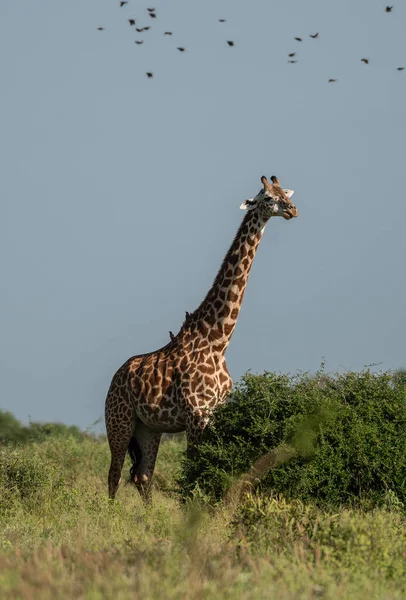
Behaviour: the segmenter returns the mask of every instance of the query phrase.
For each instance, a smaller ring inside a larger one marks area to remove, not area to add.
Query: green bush
[[[27,508],[40,507],[44,500],[52,495],[55,489],[57,489],[63,484],[63,480],[54,465],[40,460],[38,456],[28,456],[22,453],[18,450],[12,450],[5,448],[0,449],[0,508],[1,512],[11,510],[17,503],[22,504]]]
[[[401,379],[390,373],[374,374],[368,371],[327,377],[322,371],[314,377],[303,375],[292,377],[267,373],[260,375],[245,374],[227,404],[216,409],[211,425],[206,429],[203,441],[193,458],[184,460],[180,481],[187,493],[198,492],[218,501],[242,474],[252,470],[251,482],[260,485],[263,491],[283,494],[287,499],[298,498],[304,501],[315,501],[320,504],[377,506],[384,503],[389,490],[400,503],[406,503],[406,387]]]
[[[11,413],[0,410],[0,442],[3,443],[13,442],[14,443],[22,443],[26,441],[28,432],[28,428],[23,426]]]

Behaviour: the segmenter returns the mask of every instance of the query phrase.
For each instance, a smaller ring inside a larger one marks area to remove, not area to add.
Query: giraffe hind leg
[[[109,392],[106,401],[105,419],[106,423],[107,436],[111,453],[111,462],[108,477],[108,485],[109,497],[114,499],[119,485],[123,463],[127,452],[132,433],[132,408],[127,398],[118,397],[113,393]]]
[[[128,452],[132,462],[132,465],[130,469],[130,476],[128,482],[136,484],[137,480],[137,470],[141,463],[142,457],[142,452],[139,444],[136,438],[132,435],[129,442],[128,447]]]
[[[131,477],[144,501],[149,502],[151,498],[151,488],[152,478],[154,471],[157,454],[162,434],[151,430],[140,421],[136,421],[134,425],[133,434],[129,446],[129,452],[134,464],[131,469]],[[136,460],[135,463],[133,459],[133,455]]]

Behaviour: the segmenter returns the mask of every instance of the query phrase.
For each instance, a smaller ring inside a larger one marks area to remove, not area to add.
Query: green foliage
[[[10,413],[0,410],[0,445],[29,444],[35,442],[40,442],[50,438],[73,438],[77,440],[82,440],[89,437],[101,440],[105,439],[105,435],[95,434],[90,431],[91,428],[99,423],[101,419],[99,419],[89,427],[86,431],[82,431],[77,425],[66,425],[63,423],[39,423],[35,421],[30,421],[28,425],[24,425]]]
[[[298,500],[288,502],[282,498],[262,496],[248,493],[241,504],[233,523],[236,534],[241,540],[248,541],[256,551],[263,553],[275,553],[280,548],[304,547],[314,563],[327,560],[332,566],[342,566],[355,572],[367,565],[385,578],[395,578],[404,579],[406,575],[406,563],[404,553],[406,545],[406,517],[397,511],[376,510],[365,513],[348,509],[335,513],[321,511],[313,504],[305,504]]]
[[[203,442],[193,458],[185,459],[180,480],[186,492],[198,491],[214,499],[220,499],[240,476],[251,469],[253,474],[252,482],[260,485],[262,491],[280,493],[287,498],[298,498],[331,506],[350,505],[376,506],[384,504],[390,489],[401,504],[406,502],[406,388],[401,378],[389,373],[374,374],[367,370],[360,373],[349,373],[332,377],[320,372],[314,377],[303,375],[294,378],[270,373],[259,376],[247,373],[234,391],[229,402],[215,411],[211,426],[206,430]],[[253,465],[262,458],[253,470]]]
[[[72,437],[76,439],[83,439],[84,436],[93,436],[90,432],[83,433],[78,426],[72,425],[66,425],[62,423],[43,423],[30,421],[28,426],[24,425],[14,417],[11,413],[0,410],[0,444],[23,444],[38,441],[42,441],[51,437]]]
[[[22,504],[26,509],[34,506],[37,508],[42,505],[46,497],[53,493],[54,489],[58,488],[63,482],[54,465],[41,461],[37,455],[31,456],[22,454],[16,450],[9,451],[5,448],[0,448],[0,510],[7,512],[14,509],[17,504]]]
[[[25,442],[27,435],[27,428],[25,427],[9,412],[1,411],[0,409],[0,442],[4,443],[7,442]]]
[[[382,508],[369,512],[350,510],[332,512],[310,503],[247,494],[239,505],[221,503],[213,509],[193,500],[181,504],[172,494],[185,446],[184,440],[169,440],[160,448],[152,504],[145,506],[133,486],[121,484],[116,502],[107,498],[107,475],[109,464],[109,448],[105,440],[50,436],[42,441],[18,446],[4,445],[0,448],[0,598],[56,598],[142,598],[146,600],[215,598],[220,600],[270,598],[284,600],[321,597],[325,600],[364,600],[403,600],[406,593],[405,517],[400,499],[389,489]]]

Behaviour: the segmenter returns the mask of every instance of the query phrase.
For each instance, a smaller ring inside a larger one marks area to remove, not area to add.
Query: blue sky
[[[158,19],[152,20],[139,0],[119,9],[119,0],[41,0],[4,0],[0,3],[1,117],[1,219],[0,223],[1,289],[0,407],[23,419],[59,421],[87,426],[103,414],[105,396],[113,373],[129,356],[158,348],[168,341],[168,330],[178,331],[186,310],[193,311],[206,294],[243,215],[239,208],[241,201],[258,193],[261,175],[278,174],[283,186],[295,189],[294,200],[301,214],[293,222],[275,218],[269,223],[255,259],[238,324],[226,356],[234,382],[245,372],[316,370],[325,356],[327,370],[358,369],[375,362],[383,369],[406,367],[406,285],[404,273],[406,204],[404,198],[406,73],[395,68],[406,65],[406,5],[395,3],[393,13],[385,14],[385,3],[372,0],[289,0],[226,1],[154,0]],[[127,23],[131,16],[152,30],[138,35]],[[287,53],[297,51],[298,64],[287,64]]]

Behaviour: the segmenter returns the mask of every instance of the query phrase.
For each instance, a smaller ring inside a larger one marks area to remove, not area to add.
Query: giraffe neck
[[[189,318],[191,330],[208,342],[213,352],[224,354],[234,330],[241,306],[248,278],[258,245],[261,239],[265,225],[263,221],[255,211],[249,211],[244,218],[239,228],[232,244],[225,257],[213,284],[202,303]]]

